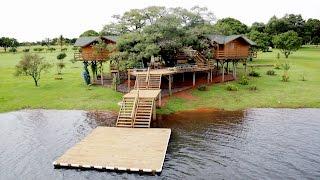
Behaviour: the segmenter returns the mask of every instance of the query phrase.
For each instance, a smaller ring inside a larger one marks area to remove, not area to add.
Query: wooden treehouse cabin
[[[256,45],[257,44],[246,37],[242,35],[232,35],[228,36],[220,35],[210,35],[209,38],[211,42],[213,54],[213,59],[215,59],[217,63],[217,68],[219,63],[221,64],[222,70],[222,82],[224,81],[225,67],[225,62],[227,65],[227,74],[229,71],[229,62],[233,63],[233,68],[232,72],[235,79],[236,77],[236,67],[238,62],[242,61],[246,66],[246,62],[249,57],[252,56],[251,47]]]
[[[74,59],[77,61],[81,61],[85,63],[86,64],[91,63],[91,65],[96,65],[100,62],[100,70],[101,74],[100,75],[101,85],[104,85],[103,68],[102,63],[106,61],[110,53],[109,51],[105,50],[99,50],[95,49],[94,45],[98,43],[100,41],[104,42],[106,45],[111,44],[115,44],[117,39],[116,37],[112,36],[103,36],[99,37],[81,37],[77,39],[74,45],[76,47],[80,47],[79,51],[74,53]],[[114,75],[119,75],[119,71],[114,67],[110,65],[110,72]],[[97,71],[96,73],[96,77],[93,77],[93,80],[97,80]]]
[[[101,40],[107,44],[115,44],[116,42],[116,37],[112,36],[103,36],[101,37],[81,37],[77,39],[74,45],[75,46],[80,48],[79,52],[75,52],[74,55],[75,60],[82,61],[103,61],[108,57],[109,53],[110,52],[101,52],[97,53],[94,49],[93,45],[97,43],[100,39]]]

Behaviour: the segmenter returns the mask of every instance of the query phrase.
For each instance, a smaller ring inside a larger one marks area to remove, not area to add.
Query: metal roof
[[[91,37],[79,37],[76,41],[74,45],[74,46],[83,47],[84,47],[98,40],[100,37],[93,36]],[[105,39],[109,40],[113,42],[116,42],[117,41],[117,37],[115,36],[102,36],[103,39]]]
[[[209,38],[212,42],[215,42],[219,44],[225,44],[239,38],[241,38],[247,42],[248,44],[252,45],[256,45],[256,43],[252,41],[243,35],[232,35],[228,36],[220,35],[214,34],[216,35],[210,35]]]

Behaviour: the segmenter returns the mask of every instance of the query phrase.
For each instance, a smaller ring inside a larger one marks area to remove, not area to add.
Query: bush
[[[259,73],[255,71],[251,71],[249,74],[249,76],[256,77],[260,77],[260,74]]]
[[[16,53],[17,51],[17,49],[13,47],[14,48],[10,48],[9,51],[10,52]]]
[[[282,76],[282,81],[284,82],[288,82],[289,80],[289,76],[288,72],[290,68],[290,66],[288,62],[287,62],[283,64],[282,67],[284,71],[284,74]]]
[[[52,52],[56,50],[56,48],[51,47],[47,49],[48,51]]]
[[[288,82],[289,80],[289,76],[286,74],[285,73],[282,77],[282,81],[284,82]]]
[[[35,48],[32,50],[40,52],[43,51],[44,48]]]
[[[201,85],[196,88],[200,91],[206,91],[207,90],[207,86],[205,85]]]
[[[249,84],[249,80],[248,80],[247,76],[245,76],[243,75],[240,80],[239,83],[239,84],[244,85],[248,85]]]
[[[62,69],[65,68],[65,64],[61,61],[62,62],[58,62],[57,65],[58,74],[62,74]]]
[[[79,49],[78,47],[74,47],[71,49],[75,51]]]
[[[265,73],[268,75],[272,76],[276,75],[275,71],[273,70],[269,70]]]
[[[23,49],[23,52],[29,52],[31,50],[29,49]]]
[[[67,51],[67,48],[62,48],[61,51]]]
[[[76,61],[73,57],[71,60],[70,58],[70,62],[74,64]]]
[[[67,55],[65,54],[67,53],[61,53],[57,55],[57,59],[60,60],[64,59]]]
[[[251,91],[256,91],[257,89],[258,88],[254,85],[252,86],[250,86],[249,89]]]
[[[226,89],[228,91],[238,91],[238,87],[232,84],[227,84]]]

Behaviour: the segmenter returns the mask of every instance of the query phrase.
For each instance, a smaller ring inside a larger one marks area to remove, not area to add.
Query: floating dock
[[[165,157],[166,151],[171,133],[171,129],[157,128],[127,128],[105,127],[96,127],[87,137],[70,149],[53,163],[55,167],[83,168],[105,170],[125,171],[157,173],[161,172]]]

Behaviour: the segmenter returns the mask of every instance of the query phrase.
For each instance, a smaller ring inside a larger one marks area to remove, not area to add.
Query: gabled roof
[[[252,45],[256,45],[256,43],[252,41],[243,35],[232,35],[228,36],[220,35],[214,34],[216,35],[210,35],[209,38],[211,41],[219,44],[227,44],[227,43],[239,38],[241,38],[247,42],[248,44]]]
[[[74,46],[83,47],[84,47],[98,40],[100,37],[93,36],[91,37],[79,37],[76,41],[74,45]],[[105,39],[109,40],[113,42],[116,42],[117,41],[117,37],[115,36],[102,36],[103,39]]]

